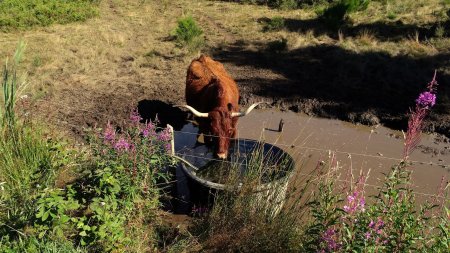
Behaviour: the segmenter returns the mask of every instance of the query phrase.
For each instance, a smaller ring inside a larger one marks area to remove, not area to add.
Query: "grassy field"
[[[99,2],[99,16],[86,22],[52,26],[26,31],[15,31],[2,34],[0,55],[3,59],[12,51],[20,38],[27,42],[30,54],[24,59],[29,78],[37,92],[33,93],[37,101],[36,114],[63,124],[72,131],[79,131],[75,126],[92,126],[95,122],[118,121],[125,115],[127,107],[145,99],[154,99],[177,104],[184,100],[185,72],[189,62],[198,54],[179,47],[172,39],[179,16],[191,15],[203,31],[205,47],[200,50],[222,61],[241,87],[243,105],[263,98],[275,107],[369,124],[381,123],[398,128],[407,126],[404,114],[420,87],[426,83],[437,68],[440,93],[437,107],[427,128],[443,133],[449,133],[449,78],[448,57],[449,49],[447,3],[439,0],[423,1],[387,1],[387,5],[374,0],[365,11],[352,13],[340,29],[331,29],[322,24],[318,15],[323,7],[319,6],[287,11],[282,11],[264,6],[246,5],[221,1],[162,1],[125,1]],[[283,21],[277,31],[267,31],[266,27],[273,17]]]
[[[63,24],[80,21],[84,21],[99,14],[96,8],[97,0],[54,1],[38,1],[10,0],[5,0],[0,3],[0,31],[9,31],[17,29],[28,29],[37,26],[48,26],[55,23]]]

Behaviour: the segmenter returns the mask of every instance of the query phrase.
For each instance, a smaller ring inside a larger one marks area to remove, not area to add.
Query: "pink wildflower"
[[[113,144],[115,140],[115,131],[109,121],[108,121],[107,125],[103,134],[104,142],[107,143]]]
[[[161,132],[159,133],[158,138],[160,141],[164,141],[167,142],[171,140],[172,139],[172,135],[171,131],[167,128],[165,129]]]
[[[142,118],[139,113],[137,109],[133,110],[130,114],[130,118],[131,122],[136,124],[140,122],[142,119]]]
[[[141,132],[142,135],[146,138],[151,134],[153,134],[155,129],[155,125],[151,122],[147,122],[145,125],[145,127]]]
[[[423,122],[428,113],[430,108],[435,105],[436,98],[435,89],[438,84],[436,80],[436,71],[431,82],[427,86],[428,91],[421,93],[416,100],[416,105],[414,110],[411,110],[411,114],[409,118],[408,125],[408,129],[406,134],[404,146],[403,159],[406,160],[412,152],[417,146],[420,141],[420,137],[423,126]]]
[[[347,196],[347,204],[343,207],[344,211],[348,213],[348,214],[352,214],[358,211],[364,212],[365,210],[365,201],[364,197],[360,191],[356,190],[353,193],[353,194]]]
[[[167,143],[165,146],[166,151],[169,152],[170,152],[172,147],[171,144],[172,143]]]
[[[384,221],[380,218],[382,217],[378,217],[376,222],[372,220],[370,222],[368,226],[369,230],[365,235],[366,235],[366,239],[369,239],[373,234],[376,238],[376,241],[379,242],[380,240],[379,235],[380,237],[383,233],[383,229],[385,225]]]
[[[118,151],[128,151],[131,147],[130,143],[129,143],[123,138],[121,138],[115,143],[114,148]]]
[[[334,252],[338,250],[341,246],[341,244],[336,241],[337,236],[336,231],[336,230],[332,228],[328,228],[323,234],[321,238],[324,243],[325,241],[327,251],[325,251],[322,249],[323,250],[319,252]]]
[[[420,94],[418,98],[416,100],[416,104],[419,106],[427,109],[435,105],[436,95],[433,93],[427,91]]]

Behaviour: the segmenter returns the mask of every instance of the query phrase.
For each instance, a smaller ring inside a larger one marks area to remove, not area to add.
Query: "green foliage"
[[[0,30],[7,31],[13,29],[24,29],[36,26],[47,26],[56,23],[64,24],[79,21],[85,21],[85,20],[98,15],[98,11],[96,5],[100,0],[70,0],[66,1],[50,0],[37,0],[33,1],[23,0],[4,0],[0,2]]]
[[[128,233],[128,224],[137,214],[152,218],[158,205],[159,194],[157,184],[166,179],[166,174],[162,169],[173,164],[169,155],[171,134],[166,128],[158,132],[156,126],[151,122],[144,124],[139,123],[140,116],[134,112],[131,116],[131,122],[118,134],[109,124],[103,133],[99,129],[90,139],[91,152],[88,160],[78,160],[65,143],[60,140],[51,138],[27,119],[19,119],[16,115],[15,103],[19,100],[18,96],[25,86],[20,84],[16,70],[23,48],[22,43],[15,55],[15,62],[4,67],[3,79],[1,92],[0,117],[0,235],[0,252],[81,252],[71,245],[80,245],[92,251],[108,251],[129,245],[132,240]],[[62,189],[55,188],[55,180],[60,170],[70,164],[80,164],[72,167],[81,177],[72,185],[63,185]],[[151,219],[142,219],[148,223]]]
[[[285,26],[285,21],[283,17],[277,16],[273,18],[264,23],[263,31],[267,32],[272,31],[277,31],[282,30]]]
[[[0,123],[3,130],[8,132],[12,135],[16,126],[16,120],[14,108],[18,97],[25,87],[24,83],[19,83],[16,68],[20,62],[25,46],[24,42],[20,42],[16,51],[14,55],[14,62],[10,65],[8,64],[8,60],[6,60],[3,70],[2,77],[2,95],[0,98],[1,107],[0,105]]]
[[[328,25],[336,28],[343,24],[343,23],[347,18],[348,14],[353,12],[365,10],[370,2],[370,0],[340,0],[323,11],[322,18]]]
[[[35,227],[40,231],[39,238],[42,238],[50,228],[53,228],[52,232],[59,238],[64,238],[64,230],[68,228],[69,223],[71,219],[69,211],[77,210],[80,206],[77,200],[74,199],[75,191],[69,186],[67,189],[67,194],[63,191],[59,189],[50,189],[43,193],[41,195],[38,199],[37,204],[37,209]]]
[[[82,248],[74,247],[72,243],[67,241],[61,240],[39,239],[35,237],[27,237],[15,241],[11,241],[7,236],[0,238],[0,252],[5,253],[14,253],[18,252],[35,253],[84,253],[89,251]]]
[[[425,203],[418,208],[415,197],[410,185],[411,177],[406,162],[402,162],[398,165],[393,167],[390,173],[386,174],[384,186],[379,189],[379,193],[371,199],[364,198],[364,190],[365,178],[362,176],[353,189],[348,192],[345,198],[341,192],[334,191],[333,180],[319,184],[317,193],[309,204],[312,219],[309,223],[302,238],[304,251],[340,252],[347,252],[351,251],[360,252],[428,252],[430,247],[434,247],[433,252],[445,252],[448,248],[449,239],[448,232],[449,225],[448,216],[448,209],[442,204],[434,201]],[[340,203],[344,198],[346,200],[342,209]],[[445,199],[444,194],[438,197]],[[366,200],[370,201],[368,206]]]
[[[284,10],[289,10],[297,8],[297,4],[298,0],[269,0],[268,2],[269,6],[273,6],[272,7]]]
[[[174,32],[173,32],[177,45],[181,47],[187,47],[191,51],[198,50],[204,46],[204,42],[203,33],[202,29],[196,23],[192,16],[187,16],[182,18],[177,21],[177,26]]]
[[[445,35],[445,27],[440,24],[436,27],[435,32],[435,36],[439,38],[443,38]]]
[[[81,246],[87,246],[94,249],[111,250],[123,247],[134,239],[127,234],[126,225],[134,215],[142,208],[150,212],[145,215],[152,216],[151,212],[158,207],[159,192],[156,184],[165,178],[166,174],[160,169],[173,164],[168,152],[168,146],[171,136],[167,129],[157,133],[156,126],[151,122],[144,124],[139,123],[140,116],[134,112],[131,116],[131,123],[125,127],[121,133],[117,133],[109,123],[103,132],[98,131],[91,135],[90,142],[93,164],[86,168],[80,180],[75,184],[67,186],[64,192],[54,191],[42,195],[38,202],[39,211],[36,215],[35,227],[40,231],[40,236],[46,235],[57,236],[61,230],[69,238],[79,242]]]
[[[306,205],[309,209],[309,213],[311,217],[308,223],[303,230],[305,235],[301,237],[302,245],[302,251],[309,252],[318,252],[322,245],[322,236],[328,229],[333,228],[339,223],[339,219],[342,214],[342,210],[338,208],[339,205],[342,201],[342,197],[335,193],[336,183],[334,179],[337,175],[337,171],[338,167],[335,163],[335,157],[333,156],[328,163],[320,163],[316,169],[319,175],[323,174],[324,176],[319,177],[317,190],[312,193],[311,201],[309,201]]]
[[[66,148],[65,144],[45,137],[42,129],[25,121],[18,119],[15,114],[15,106],[18,96],[25,86],[20,84],[16,70],[25,45],[21,43],[16,51],[13,64],[5,64],[2,83],[0,111],[0,179],[1,188],[0,195],[0,236],[11,235],[15,237],[22,234],[21,229],[26,226],[32,224],[33,216],[36,209],[36,199],[43,188],[52,186],[57,172],[63,167],[70,162],[70,150]]]

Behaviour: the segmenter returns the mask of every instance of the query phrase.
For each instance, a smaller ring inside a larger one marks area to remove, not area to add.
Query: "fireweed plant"
[[[141,225],[151,227],[156,211],[159,207],[159,193],[158,184],[165,181],[167,173],[163,170],[174,164],[169,152],[171,148],[170,143],[172,135],[169,129],[158,129],[155,122],[141,123],[141,118],[136,110],[131,113],[129,121],[119,132],[109,121],[104,129],[94,130],[89,136],[91,155],[90,163],[75,184],[66,186],[65,190],[50,190],[44,193],[38,201],[38,211],[36,218],[35,226],[40,232],[38,237],[52,236],[69,238],[93,251],[108,251],[116,249],[123,249],[131,245],[141,243],[135,240],[145,228],[137,228],[132,225],[139,219]]]
[[[390,172],[385,175],[384,185],[378,189],[378,193],[368,197],[365,193],[365,183],[368,176],[362,173],[353,185],[349,185],[345,195],[335,191],[336,180],[321,180],[309,203],[311,219],[303,231],[301,251],[313,252],[447,252],[450,247],[450,213],[448,207],[448,184],[443,179],[436,196],[420,205],[416,202],[416,196],[411,189],[411,172],[408,168],[409,164],[408,158],[419,142],[424,120],[436,102],[436,91],[437,83],[435,74],[432,80],[427,86],[427,90],[421,93],[415,102],[415,107],[411,109],[407,132],[405,136],[403,159],[400,163],[392,167]],[[336,169],[328,172],[332,174],[337,178]],[[331,164],[335,162],[332,155]]]

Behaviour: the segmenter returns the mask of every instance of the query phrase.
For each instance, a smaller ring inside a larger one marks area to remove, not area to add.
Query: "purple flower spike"
[[[363,195],[361,190],[357,189],[353,194],[347,196],[347,203],[343,208],[343,210],[349,214],[352,214],[358,211],[364,212],[365,210],[365,199]]]
[[[135,124],[139,123],[142,119],[142,118],[138,112],[136,108],[135,110],[132,111],[130,115],[130,118],[131,122],[135,123]]]
[[[150,135],[154,133],[155,127],[155,126],[152,122],[148,122],[147,124],[146,122],[145,128],[141,131],[142,135],[146,138],[150,136]]]
[[[109,121],[108,122],[106,128],[103,134],[103,136],[105,143],[109,143],[113,144],[115,140],[115,131]]]
[[[131,146],[130,143],[127,142],[124,138],[120,138],[116,143],[114,146],[114,148],[118,151],[127,151],[129,150]]]
[[[421,107],[425,108],[429,108],[434,106],[436,101],[436,95],[433,93],[427,91],[422,93],[421,93],[417,99],[416,100],[416,104]]]
[[[169,129],[165,129],[159,134],[158,139],[161,141],[167,142],[171,140],[172,140],[172,135],[170,130]]]
[[[336,241],[337,233],[336,235],[336,230],[331,228],[328,228],[322,235],[321,240],[326,243],[326,247],[327,251],[321,251],[324,252],[334,252],[340,249],[341,245],[341,244]]]

